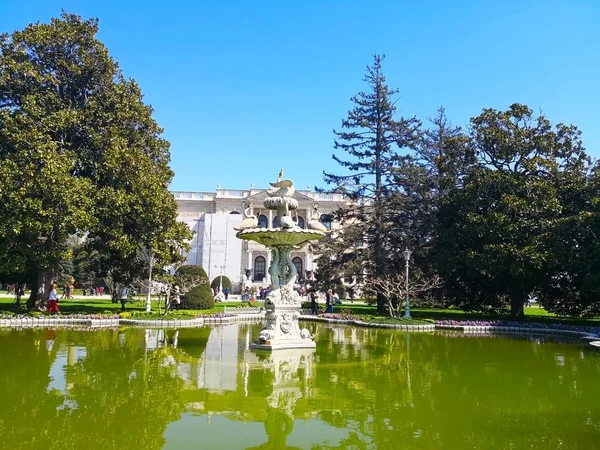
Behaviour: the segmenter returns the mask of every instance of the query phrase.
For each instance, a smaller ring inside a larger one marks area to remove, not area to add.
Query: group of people
[[[223,288],[222,293],[219,287],[215,287],[213,290],[213,296],[215,299],[215,301],[227,301],[230,293],[230,291],[229,287],[227,287]]]
[[[246,286],[242,293],[242,301],[265,300],[268,296],[271,290],[270,287],[262,287],[258,288]]]
[[[99,296],[104,294],[104,287],[91,287],[87,288],[82,288],[82,295],[86,296],[89,292],[89,296]]]
[[[65,298],[70,299],[68,298],[72,298],[74,288],[72,284],[65,284],[62,289],[62,292],[61,299]],[[82,290],[85,292],[85,289]]]
[[[6,287],[7,293],[7,295],[15,294],[15,301],[18,305],[21,301],[21,299],[25,294],[25,284],[21,283],[14,284],[8,283]]]
[[[163,301],[160,297],[164,297],[165,304],[165,308],[170,309],[174,309],[179,310],[181,307],[181,291],[180,287],[176,284],[171,286],[167,285],[163,285],[160,290],[160,293],[159,301]],[[125,307],[129,299],[131,293],[128,286],[122,286],[119,293],[119,298],[121,305],[121,310],[125,312]]]
[[[328,313],[333,313],[333,307],[337,304],[341,304],[341,302],[338,294],[331,289],[328,289],[325,294],[325,308],[323,312]],[[311,289],[309,293],[310,302],[311,306],[311,312],[314,316],[318,314],[318,307],[319,293],[315,289]]]

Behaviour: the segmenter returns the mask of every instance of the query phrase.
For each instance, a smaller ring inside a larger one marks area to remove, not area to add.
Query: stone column
[[[273,210],[269,210],[268,213],[268,227],[266,228],[272,228],[273,224]]]
[[[314,270],[312,258],[312,255],[309,249],[306,250],[305,259],[305,266],[306,266],[305,270],[309,270],[312,271]]]
[[[272,257],[272,253],[270,249],[267,249],[266,262],[266,282],[268,286],[271,282],[271,280],[269,270],[271,263]]]

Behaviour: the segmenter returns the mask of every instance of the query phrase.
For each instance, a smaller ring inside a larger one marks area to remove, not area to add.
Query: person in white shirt
[[[56,286],[53,282],[53,284],[51,284],[51,289],[48,298],[48,312],[51,313],[59,313],[58,304],[57,306],[58,300],[58,295],[56,290]]]
[[[128,298],[128,288],[125,286],[124,285],[121,289],[120,294],[120,301],[122,309],[123,312],[125,310],[125,306],[127,302]]]

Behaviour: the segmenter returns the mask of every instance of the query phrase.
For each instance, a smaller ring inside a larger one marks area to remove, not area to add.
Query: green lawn
[[[462,321],[473,320],[512,320],[508,314],[490,314],[475,312],[465,312],[457,309],[427,308],[411,308],[411,315],[414,319],[427,320],[458,320]],[[560,323],[577,326],[600,326],[600,318],[590,318],[586,319],[576,318],[560,317],[536,306],[534,307],[525,308],[525,318],[523,322]],[[335,307],[334,311],[337,313],[343,310],[358,316],[364,315],[371,316],[377,316],[378,314],[375,306],[371,306],[361,303],[349,304]]]
[[[411,314],[414,320],[391,319],[387,316],[380,316],[377,312],[375,306],[369,306],[363,303],[347,303],[334,307],[334,313],[350,314],[371,322],[375,321],[385,323],[420,323],[438,320],[511,320],[508,314],[491,314],[468,312],[455,309],[411,308]],[[113,303],[108,296],[96,297],[78,296],[72,299],[64,299],[59,302],[59,308],[62,315],[75,314],[116,314],[121,312],[121,303]],[[525,322],[560,323],[577,326],[600,326],[600,318],[583,319],[559,317],[538,307],[525,308]],[[134,302],[129,302],[126,307],[127,316],[138,318],[159,318],[157,297],[152,299],[152,314],[145,314],[145,296],[137,296]],[[173,311],[169,314],[169,318],[187,318],[194,317],[199,314],[207,314],[223,312],[226,306],[230,308],[242,306],[242,302],[238,302],[233,302],[216,303],[214,308],[209,310],[191,310]],[[14,303],[14,297],[0,294],[0,312],[25,313],[24,305],[19,310]],[[262,303],[257,302],[257,306],[262,306]]]
[[[80,296],[72,299],[63,299],[58,302],[59,310],[62,315],[77,314],[116,314],[121,312],[121,304],[112,302],[107,296],[101,297],[90,297]],[[128,302],[126,306],[126,311],[136,317],[145,318],[158,318],[158,303],[157,298],[153,297],[152,302],[152,308],[153,314],[149,315],[145,314],[145,297],[139,296],[132,302]],[[222,303],[216,303],[214,308],[209,310],[188,310],[174,311],[168,316],[189,318],[198,314],[207,314],[223,312],[226,305],[229,309],[243,304],[240,302],[224,302]],[[7,312],[17,313],[26,311],[24,307],[25,298],[20,309],[14,302],[14,296],[1,295],[0,298],[0,313]],[[161,312],[165,310],[161,303]]]

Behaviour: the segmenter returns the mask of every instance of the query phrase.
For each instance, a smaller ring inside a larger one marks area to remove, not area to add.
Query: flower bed
[[[552,331],[564,331],[577,332],[589,334],[600,334],[600,327],[585,327],[575,326],[557,323],[553,323],[549,324],[536,322],[523,322],[503,321],[499,320],[493,321],[469,320],[465,321],[449,320],[439,320],[435,321],[435,326],[448,327],[454,327],[458,328],[463,327],[475,327],[479,328],[483,327],[490,328],[514,328],[521,329],[524,331],[543,331],[547,330]]]

